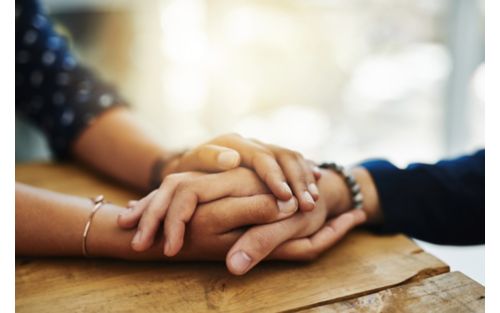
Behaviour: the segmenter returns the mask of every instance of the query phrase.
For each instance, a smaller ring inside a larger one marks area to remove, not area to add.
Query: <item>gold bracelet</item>
[[[90,229],[91,223],[93,218],[96,213],[102,206],[105,202],[104,197],[103,195],[99,195],[94,198],[91,198],[92,202],[94,203],[94,207],[92,211],[89,216],[88,220],[85,226],[83,233],[82,244],[82,248],[83,256],[88,257],[89,257],[88,252],[86,245],[87,236]]]

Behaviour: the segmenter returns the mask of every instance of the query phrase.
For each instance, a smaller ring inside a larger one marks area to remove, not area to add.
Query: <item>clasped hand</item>
[[[143,252],[160,243],[166,256],[176,260],[217,260],[224,259],[230,272],[237,275],[244,274],[264,259],[303,260],[312,260],[340,240],[348,231],[366,220],[366,215],[360,210],[350,210],[345,205],[346,188],[341,179],[333,172],[321,171],[312,163],[293,151],[265,144],[235,135],[224,135],[185,153],[174,161],[175,168],[170,167],[171,174],[166,175],[161,186],[139,201],[130,201],[128,210],[119,216],[118,225],[123,228],[138,228],[131,243],[134,251]],[[225,166],[221,166],[221,153],[225,153]]]

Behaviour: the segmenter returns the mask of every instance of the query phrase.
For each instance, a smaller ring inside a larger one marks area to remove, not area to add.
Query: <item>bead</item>
[[[326,169],[330,169],[334,171],[342,177],[348,186],[352,197],[353,207],[355,209],[362,209],[363,205],[363,201],[364,199],[361,193],[361,188],[354,177],[354,176],[349,173],[349,171],[342,166],[332,162],[333,163],[323,163],[318,166],[321,168]]]

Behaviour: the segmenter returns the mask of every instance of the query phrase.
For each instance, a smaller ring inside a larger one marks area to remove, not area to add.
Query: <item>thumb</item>
[[[188,151],[182,158],[178,167],[182,171],[197,171],[216,172],[223,171],[235,168],[239,166],[241,162],[240,154],[235,150],[222,146],[210,144],[204,144],[206,145],[201,145],[192,150]]]

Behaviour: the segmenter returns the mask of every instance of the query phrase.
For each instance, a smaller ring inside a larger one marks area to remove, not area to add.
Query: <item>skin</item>
[[[212,174],[206,174],[198,172],[187,172],[168,176],[158,190],[153,191],[150,195],[140,201],[130,210],[121,215],[118,220],[118,224],[125,228],[134,228],[138,226],[137,232],[132,241],[133,250],[142,251],[149,249],[153,244],[154,238],[159,228],[164,219],[163,231],[166,239],[164,250],[165,256],[173,256],[178,253],[182,246],[186,225],[192,217],[199,203],[205,203],[227,197],[242,197],[260,194],[269,194],[270,192],[255,173],[245,168],[239,168],[225,172]],[[293,214],[298,208],[297,200],[293,197],[287,201],[276,200],[276,204],[280,212],[287,216]]]
[[[225,260],[230,272],[237,275],[246,273],[263,259],[312,260],[339,241],[351,228],[363,223],[380,223],[382,219],[375,188],[367,171],[360,168],[354,171],[365,196],[365,210],[351,210],[350,196],[344,182],[336,173],[329,171],[322,171],[321,178],[318,182],[320,197],[315,210],[306,212],[286,213],[280,212],[276,199],[273,195],[263,192],[267,189],[258,179],[248,180],[251,191],[257,191],[255,195],[235,197],[226,197],[199,205],[186,229],[186,235],[181,251],[174,257],[163,256],[164,237],[160,235],[156,237],[152,247],[146,251],[138,252],[132,249],[130,242],[134,234],[133,229],[122,229],[117,224],[118,216],[126,209],[105,203],[94,217],[87,241],[88,252],[93,256],[109,257],[136,260]],[[93,207],[92,202],[87,199],[51,192],[21,184],[16,184],[16,255],[45,256],[80,256],[83,228]]]
[[[53,192],[17,183],[16,188],[16,256],[82,256],[82,238],[83,228],[93,208],[92,202],[88,199]],[[240,227],[250,224],[269,223],[283,218],[279,211],[270,209],[275,198],[265,194],[244,198],[227,198],[218,202],[205,205],[200,207],[189,228],[187,244],[183,250],[174,260],[187,260],[198,259],[221,260],[229,248],[243,232]],[[116,223],[117,216],[126,209],[112,204],[104,204],[94,216],[87,239],[87,247],[89,254],[93,256],[119,258],[133,260],[166,260],[161,249],[162,238],[159,238],[151,250],[139,253],[131,249],[130,242],[134,231],[120,229]],[[239,206],[244,203],[240,211],[228,210],[228,207]]]

